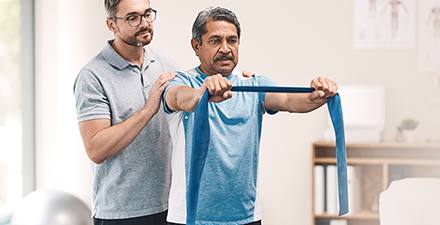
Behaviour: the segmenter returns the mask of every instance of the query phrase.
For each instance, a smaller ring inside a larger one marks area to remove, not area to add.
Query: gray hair
[[[121,0],[105,0],[104,3],[105,8],[107,15],[108,18],[115,17],[116,17],[117,11],[118,11],[117,6],[119,5],[120,1]]]
[[[117,8],[121,0],[104,0],[104,4],[107,15],[108,18],[115,17],[116,17],[117,11],[118,13],[118,8]],[[149,2],[151,1],[149,0],[148,0]]]
[[[202,45],[201,37],[205,34],[207,33],[206,26],[207,22],[211,19],[215,21],[226,21],[231,23],[234,24],[237,30],[238,39],[240,39],[241,31],[240,24],[235,14],[231,11],[225,8],[217,7],[208,7],[208,8],[200,12],[199,13],[196,19],[193,24],[192,31],[192,37],[200,44],[198,45]]]

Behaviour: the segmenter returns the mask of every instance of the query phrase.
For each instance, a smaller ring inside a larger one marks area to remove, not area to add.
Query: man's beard
[[[143,29],[137,32],[132,36],[125,40],[119,35],[122,41],[128,45],[138,47],[142,47],[149,44],[151,42],[154,33],[152,29],[145,28],[147,29]],[[142,32],[149,32],[151,36],[149,41],[143,42],[136,39],[136,38],[140,33],[144,33]]]

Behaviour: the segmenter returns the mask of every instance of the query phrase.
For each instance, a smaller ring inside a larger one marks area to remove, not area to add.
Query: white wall
[[[37,189],[51,189],[64,190],[77,196],[90,206],[91,202],[91,190],[92,184],[90,168],[90,163],[83,147],[76,120],[76,115],[73,91],[73,82],[80,69],[91,57],[99,52],[107,39],[112,37],[105,25],[105,14],[103,5],[101,1],[76,1],[42,0],[36,2],[36,76],[37,90],[36,103],[37,137]]]
[[[165,50],[179,62],[184,70],[198,65],[198,60],[190,48],[191,26],[198,12],[208,6],[221,6],[231,9],[237,14],[242,26],[239,68],[267,75],[283,85],[308,86],[311,79],[321,75],[331,78],[341,84],[380,84],[386,87],[387,116],[383,140],[394,141],[397,126],[403,118],[412,117],[420,121],[416,136],[417,142],[440,138],[440,108],[429,99],[438,91],[433,88],[433,73],[421,73],[418,68],[418,34],[414,49],[404,50],[354,50],[353,45],[353,0],[327,1],[298,1],[276,0],[269,1],[201,0],[180,1],[162,0],[151,0],[152,7],[158,10],[158,20],[154,23],[155,34],[152,46]],[[84,152],[76,123],[72,87],[74,78],[81,67],[102,48],[106,40],[112,36],[105,26],[105,16],[102,1],[79,0],[75,1],[41,0],[37,2],[37,66],[38,172],[38,188],[56,188],[66,190],[77,195],[89,204],[91,195],[90,166]],[[301,115],[281,113],[275,116],[265,116],[264,120],[260,162],[260,178],[263,220],[266,225],[283,224],[311,224],[311,145],[314,141],[323,139],[323,132],[326,127],[327,111],[324,107],[312,113]]]

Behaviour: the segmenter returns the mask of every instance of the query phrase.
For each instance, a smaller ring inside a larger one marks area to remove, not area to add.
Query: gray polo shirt
[[[92,162],[93,192],[92,213],[94,217],[104,219],[116,219],[136,217],[154,214],[166,210],[169,192],[171,177],[170,163],[172,150],[172,144],[169,129],[162,106],[160,111],[153,117],[133,142],[121,152],[98,165]],[[179,66],[170,56],[163,52],[149,47],[145,47],[144,62],[142,68],[123,59],[111,46],[112,40],[104,45],[104,49],[80,70],[74,85],[74,91],[76,99],[77,118],[79,122],[96,119],[110,119],[112,126],[123,122],[139,110],[146,104],[151,87],[160,74],[171,71],[179,70]]]

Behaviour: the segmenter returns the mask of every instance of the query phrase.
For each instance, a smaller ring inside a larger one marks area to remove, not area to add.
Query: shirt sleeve
[[[279,86],[275,81],[265,76],[258,74],[254,74],[255,78],[259,86]],[[266,94],[266,92],[258,92],[261,106],[265,113],[266,112],[272,115],[277,113],[279,111],[275,111],[264,108],[264,102]]]
[[[77,117],[78,123],[83,121],[95,119],[111,119],[110,112],[110,107],[108,99],[104,91],[102,86],[97,77],[93,75],[93,73],[87,70],[83,69],[80,72],[75,82],[74,87],[74,92],[76,103]]]
[[[166,87],[162,96],[164,104],[163,103],[164,111],[169,114],[170,114],[174,112],[173,110],[169,109],[169,107],[167,105],[166,99],[165,97],[169,89],[174,86],[179,85],[191,86],[190,84],[190,80],[189,76],[185,73],[180,71],[176,71],[177,75],[178,74],[174,79],[169,81],[169,85]]]

